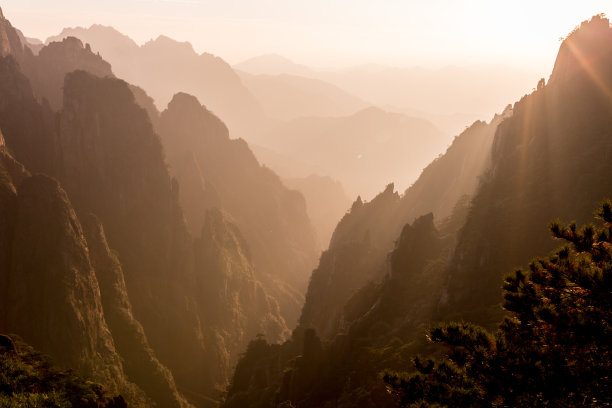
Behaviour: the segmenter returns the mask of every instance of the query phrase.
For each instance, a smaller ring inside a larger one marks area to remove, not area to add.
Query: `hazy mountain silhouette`
[[[282,312],[291,327],[296,322],[309,273],[316,263],[316,252],[314,232],[307,215],[304,199],[299,193],[287,189],[273,172],[260,165],[244,140],[231,140],[226,126],[212,113],[202,106],[195,97],[182,93],[176,95],[160,117],[159,131],[166,150],[171,173],[176,177],[180,184],[179,198],[185,211],[187,223],[191,231],[198,232],[202,229],[206,209],[218,207],[227,211],[245,237],[251,252],[256,274],[276,296],[283,305]]]
[[[253,75],[242,72],[237,72],[245,85],[257,99],[268,116],[272,118],[283,120],[290,120],[300,117],[317,116],[328,117],[349,115],[367,107],[367,103],[335,86],[320,80],[299,76],[283,74],[279,75]]]
[[[284,74],[296,76],[313,77],[315,73],[314,70],[304,65],[298,64],[285,57],[278,54],[267,54],[255,57],[234,65],[235,69],[257,75],[280,75]]]
[[[163,35],[140,46],[129,38],[111,27],[94,25],[89,28],[66,28],[57,36],[48,38],[47,42],[60,40],[69,36],[74,36],[91,45],[92,49],[112,64],[115,75],[146,90],[158,107],[166,106],[176,92],[185,91],[195,95],[204,104],[227,123],[233,134],[239,137],[246,137],[266,124],[267,120],[255,98],[241,82],[238,76],[227,63],[220,58],[207,53],[197,54],[189,43],[176,41]]]
[[[373,197],[379,190],[381,184],[397,181],[407,187],[411,181],[416,179],[421,169],[447,146],[448,140],[435,126],[424,120],[391,113],[373,107],[362,110],[351,116],[335,118],[299,118],[277,128],[263,138],[262,144],[283,155],[305,161],[324,170],[322,174],[340,181],[351,198],[356,196]],[[273,163],[266,163],[276,170]],[[281,169],[277,169],[282,176]]]
[[[532,88],[538,78],[535,73],[509,66],[497,65],[478,65],[465,67],[447,66],[438,68],[414,67],[394,67],[376,63],[339,69],[314,69],[296,63],[282,56],[271,54],[253,58],[233,66],[237,69],[255,75],[279,75],[284,74],[301,76],[321,80],[334,85],[347,92],[372,104],[386,109],[432,120],[432,116],[438,116],[461,115],[470,118],[463,125],[472,122],[479,117],[488,117],[501,109],[511,100],[515,100]],[[416,112],[424,112],[428,116],[422,116]],[[439,126],[444,129],[443,120]],[[452,130],[459,129],[453,125]]]
[[[394,193],[392,185],[370,202],[356,201],[338,226],[318,268],[313,273],[301,320],[292,340],[281,345],[253,342],[237,368],[226,403],[227,407],[240,406],[240,401],[255,401],[254,407],[287,401],[302,407],[334,406],[395,406],[378,374],[383,368],[406,370],[417,353],[431,354],[440,352],[426,343],[423,334],[432,322],[461,318],[490,324],[500,318],[499,293],[503,275],[538,253],[543,253],[558,245],[545,234],[545,226],[556,213],[565,219],[578,216],[579,223],[590,219],[592,206],[610,193],[612,108],[612,29],[608,20],[596,15],[564,40],[548,84],[542,79],[534,92],[526,96],[488,124],[478,122],[457,137],[445,155],[433,161],[403,196]],[[327,342],[307,362],[303,361],[314,336],[312,328]],[[269,367],[270,379],[264,384],[256,385],[255,368]],[[279,355],[284,368],[276,370]]]
[[[65,366],[77,369],[85,376],[103,383],[111,392],[120,392],[131,405],[188,406],[182,394],[200,406],[212,405],[228,379],[232,365],[247,342],[259,332],[280,342],[288,333],[277,300],[269,295],[256,277],[248,247],[235,225],[212,212],[194,239],[187,230],[179,201],[179,185],[169,175],[161,142],[150,123],[157,120],[153,103],[143,90],[107,75],[110,66],[75,38],[48,45],[35,55],[21,43],[10,43],[7,39],[20,39],[6,19],[0,26],[7,34],[0,38],[0,48],[8,52],[0,61],[0,120],[2,152],[0,210],[0,253],[2,290],[11,291],[3,299],[0,330],[15,331]],[[63,105],[57,114],[48,104],[46,95],[35,95],[28,76],[21,72],[20,62],[40,84],[41,94],[54,95],[61,90]],[[28,169],[56,177],[34,176],[30,182]],[[107,76],[103,78],[82,70],[69,72],[81,67]],[[52,65],[46,78],[43,61]],[[54,296],[41,295],[47,286]],[[248,152],[245,142],[235,142],[242,148]],[[303,208],[301,220],[309,225]],[[62,85],[57,83],[62,74],[66,77]],[[27,271],[28,279],[16,278]],[[52,278],[52,283],[36,285]]]

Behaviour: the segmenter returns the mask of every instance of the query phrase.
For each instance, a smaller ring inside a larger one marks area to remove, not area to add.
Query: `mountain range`
[[[122,407],[396,407],[399,401],[380,375],[384,370],[409,371],[415,356],[439,357],[447,353],[424,336],[429,326],[453,320],[476,322],[491,330],[505,318],[500,291],[507,273],[558,246],[544,228],[554,218],[590,222],[593,207],[612,192],[612,25],[602,14],[585,21],[562,41],[550,78],[539,80],[531,92],[510,105],[522,74],[500,70],[491,76],[448,69],[436,71],[365,68],[343,73],[320,72],[273,55],[239,64],[239,73],[219,57],[195,52],[191,45],[162,36],[141,46],[110,27],[70,28],[43,43],[29,39],[0,13],[0,334],[0,401],[0,405]],[[430,117],[449,117],[456,106],[469,110],[490,109],[502,96],[507,97],[489,121],[473,121],[452,140],[434,124],[409,112],[436,111]],[[420,89],[422,105],[412,108],[411,96],[397,89]],[[497,76],[507,75],[508,83],[487,94]],[[607,282],[603,273],[585,280]],[[391,105],[410,107],[397,114]],[[385,107],[371,107],[370,97]],[[474,103],[460,104],[469,95]]]
[[[282,406],[313,407],[398,406],[381,377],[382,370],[410,371],[414,357],[420,353],[421,371],[427,373],[426,357],[442,356],[448,352],[427,341],[426,329],[437,323],[451,321],[477,322],[491,328],[504,317],[500,294],[504,276],[537,255],[549,252],[558,244],[546,235],[546,225],[555,217],[584,223],[592,219],[592,208],[611,192],[612,116],[612,28],[608,19],[599,15],[583,23],[563,40],[549,81],[541,80],[535,89],[488,122],[476,122],[455,139],[445,153],[426,167],[417,181],[402,194],[396,193],[392,184],[368,203],[358,199],[336,227],[330,244],[313,272],[299,324],[289,341],[276,345],[259,338],[252,341],[236,369],[223,407],[238,407],[248,403],[252,407]],[[258,379],[261,372],[267,373],[266,382]]]

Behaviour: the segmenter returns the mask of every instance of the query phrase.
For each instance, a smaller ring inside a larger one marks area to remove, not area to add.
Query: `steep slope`
[[[418,186],[418,181],[402,198],[393,195],[391,188],[371,203],[356,202],[351,211],[339,224],[327,254],[332,260],[325,266],[323,257],[318,270],[314,272],[302,319],[304,326],[316,328],[328,342],[309,364],[314,365],[317,381],[293,383],[299,377],[307,330],[299,328],[291,341],[281,345],[253,344],[239,364],[225,406],[239,406],[239,401],[252,400],[263,406],[287,401],[299,407],[332,406],[393,406],[383,385],[376,377],[382,368],[406,369],[416,353],[434,354],[440,351],[428,347],[422,335],[426,326],[435,321],[465,319],[488,324],[499,318],[499,289],[504,275],[534,255],[557,245],[538,231],[553,217],[569,218],[570,213],[579,214],[579,223],[589,219],[593,205],[611,192],[612,118],[612,30],[607,19],[597,16],[583,24],[563,42],[549,83],[540,82],[536,91],[517,102],[503,120],[496,118],[498,124],[488,129],[479,122],[457,139],[445,155],[432,163],[422,176],[429,186]],[[341,294],[364,274],[356,268],[334,268],[349,260],[362,265],[359,255],[375,246],[365,244],[371,235],[378,245],[380,233],[409,213],[410,201],[416,212],[425,207],[416,198],[420,196],[439,211],[447,211],[448,206],[442,202],[446,193],[457,196],[453,169],[467,177],[459,182],[468,189],[475,185],[476,169],[466,165],[470,150],[458,142],[472,132],[475,139],[490,145],[490,152],[483,161],[483,177],[471,201],[460,197],[450,217],[439,223],[436,233],[431,215],[419,218],[410,226],[404,227],[394,248],[384,264],[374,262],[369,277],[379,273],[383,278],[363,285],[341,306],[330,301],[332,292]],[[268,370],[270,381],[258,385],[255,373]],[[361,245],[347,256],[342,256],[338,248],[348,248]],[[441,189],[433,182],[446,180],[446,189]],[[368,217],[357,215],[369,209]],[[351,278],[338,279],[343,273]]]
[[[142,323],[150,343],[161,361],[171,369],[180,387],[197,390],[214,382],[206,366],[207,348],[202,332],[202,323],[195,308],[193,257],[191,240],[184,225],[178,201],[178,185],[172,181],[167,171],[160,141],[154,133],[146,112],[135,104],[133,95],[125,81],[96,78],[82,71],[67,75],[64,87],[64,107],[60,118],[61,180],[79,212],[96,214],[103,223],[109,244],[116,251],[123,267],[135,317]]]
[[[54,114],[48,104],[39,104],[35,98],[29,81],[22,73],[13,55],[0,57],[0,127],[3,133],[7,148],[13,156],[31,171],[52,174],[55,163],[55,155],[56,151],[54,141],[56,134]]]
[[[60,42],[53,42],[41,48],[36,56],[30,54],[20,62],[23,72],[29,79],[35,95],[40,98],[45,98],[54,110],[60,110],[62,106],[62,88],[66,74],[76,70],[83,70],[100,77],[113,76],[110,64],[91,51],[89,45],[85,45],[78,39],[74,37],[68,37]]]
[[[253,96],[243,84],[238,76],[227,63],[220,58],[207,53],[197,54],[189,43],[176,41],[162,35],[139,47],[130,39],[110,27],[92,26],[87,29],[79,27],[70,29],[64,29],[60,35],[49,38],[47,42],[60,40],[69,36],[74,36],[91,45],[92,49],[112,64],[116,76],[145,89],[159,107],[166,106],[176,92],[188,92],[194,95],[227,123],[234,135],[247,138],[267,124],[267,120],[261,108]]]
[[[241,80],[257,99],[268,116],[277,119],[286,121],[302,117],[309,117],[313,116],[326,117],[347,116],[367,107],[368,103],[331,84],[315,79],[291,75],[253,75],[243,72],[238,72]]]
[[[112,393],[121,393],[133,404],[140,406],[145,404],[145,397],[141,390],[127,380],[123,367],[104,317],[98,284],[88,255],[87,248],[80,224],[66,194],[55,180],[44,176],[26,177],[15,192],[13,211],[12,239],[9,244],[10,254],[1,257],[11,261],[2,267],[3,293],[1,331],[18,333],[29,342],[55,358],[62,366],[72,368],[106,385]]]
[[[19,185],[29,174],[10,154],[26,162],[28,169],[53,175],[58,178],[75,208],[77,216],[70,225],[85,224],[86,240],[81,233],[80,247],[87,255],[90,270],[82,276],[99,286],[97,298],[98,317],[104,322],[106,337],[96,345],[103,348],[109,340],[113,350],[78,351],[71,343],[53,343],[57,330],[76,341],[99,338],[99,322],[90,319],[82,322],[77,335],[73,326],[28,325],[28,319],[22,320],[18,330],[30,335],[35,332],[43,340],[41,346],[62,358],[73,355],[67,366],[80,369],[87,376],[97,378],[112,390],[119,390],[131,402],[141,405],[145,395],[127,380],[136,382],[158,406],[188,406],[178,390],[199,406],[213,406],[220,391],[227,383],[231,367],[248,340],[261,333],[277,342],[285,338],[287,331],[276,300],[269,295],[254,274],[255,269],[241,234],[226,218],[204,218],[204,226],[191,237],[185,224],[179,202],[179,185],[168,173],[162,146],[150,123],[159,119],[152,101],[142,89],[113,78],[107,63],[74,38],[44,47],[37,56],[26,53],[29,61],[44,74],[44,63],[51,64],[48,78],[41,74],[45,87],[38,88],[51,95],[63,89],[63,108],[56,115],[48,104],[35,96],[27,76],[22,73],[13,53],[0,60],[0,123],[3,129],[0,180],[0,219],[5,221],[0,229],[0,262],[6,265],[15,261],[13,231],[18,227]],[[2,323],[15,321],[31,305],[37,305],[40,301],[17,289],[14,296],[21,293],[20,301],[2,307]],[[41,243],[40,257],[51,251],[57,259],[70,260],[63,248],[53,247],[47,239]],[[67,260],[55,270],[68,276],[78,272]],[[57,302],[46,309],[46,313],[62,318],[62,304]],[[53,288],[82,293],[79,284],[62,286],[61,280]],[[32,280],[19,283],[25,285],[44,280],[32,272]],[[3,267],[1,281],[6,283],[10,269]],[[51,212],[48,217],[61,223],[61,217]],[[15,33],[7,20],[1,27]],[[93,72],[71,71],[79,66]],[[274,187],[283,186],[279,181],[270,181]],[[66,73],[65,82],[60,85],[57,81]],[[12,286],[3,284],[2,291]],[[41,206],[49,203],[41,198]]]
[[[172,375],[168,369],[159,362],[149,344],[141,324],[133,316],[131,304],[128,295],[123,270],[117,258],[108,246],[103,228],[98,218],[91,214],[84,217],[83,229],[86,238],[92,265],[95,270],[96,277],[100,287],[101,299],[106,320],[111,331],[116,348],[123,360],[125,371],[129,378],[141,387],[152,400],[160,407],[183,407],[188,405],[184,399],[178,392]]]
[[[272,295],[278,298],[282,303],[281,309],[289,326],[296,321],[301,301],[299,294],[305,286],[308,274],[315,263],[316,252],[314,235],[306,211],[304,199],[299,193],[287,189],[273,172],[259,164],[244,140],[231,140],[226,127],[216,116],[201,106],[197,99],[185,94],[177,94],[161,116],[159,129],[167,153],[171,171],[180,183],[179,198],[184,208],[188,226],[196,235],[202,228],[207,208],[220,207],[229,213],[244,236],[249,245],[256,274],[264,283]]]
[[[344,320],[344,306],[351,296],[370,280],[381,278],[387,272],[386,257],[405,224],[410,223],[424,213],[433,212],[438,224],[452,215],[458,205],[465,206],[478,187],[481,175],[488,168],[490,161],[490,150],[497,127],[512,112],[507,109],[504,115],[498,115],[489,123],[477,122],[456,138],[443,156],[438,158],[425,168],[417,181],[401,196],[394,192],[394,186],[390,185],[372,201],[364,202],[359,198],[352,206],[350,212],[343,217],[335,229],[328,249],[321,258],[318,268],[313,272],[300,323],[306,327],[314,327],[324,339],[334,335]]]
[[[492,170],[475,199],[451,265],[451,278],[448,288],[447,314],[454,310],[463,317],[489,322],[495,316],[483,313],[484,304],[492,307],[500,301],[498,293],[502,275],[518,264],[523,264],[536,255],[551,250],[555,245],[540,226],[554,216],[563,219],[578,217],[577,222],[582,223],[590,219],[591,211],[601,199],[610,194],[612,186],[609,176],[612,172],[612,34],[608,19],[595,16],[566,38],[562,44],[548,85],[542,80],[536,91],[515,104],[513,117],[502,124],[496,135],[492,152]]]
[[[230,222],[224,214],[217,209],[207,211],[200,238],[195,242],[196,254],[196,268],[201,272],[197,282],[201,298],[200,306],[202,315],[213,328],[216,341],[222,342],[220,349],[225,352],[219,356],[218,368],[224,378],[229,378],[233,367],[250,340],[261,335],[279,342],[286,339],[289,334],[286,324],[280,313],[278,302],[266,293],[266,289],[256,278],[247,243],[238,228]]]
[[[9,55],[15,55],[18,59],[22,57],[24,53],[24,48],[18,31],[14,29],[10,22],[4,15],[0,8],[0,56],[5,57]]]
[[[377,108],[367,108],[347,117],[335,118],[300,118],[281,126],[262,138],[261,144],[287,156],[301,159],[325,170],[324,174],[340,181],[352,198],[358,195],[371,198],[378,192],[381,186],[391,182],[402,183],[401,187],[407,187],[409,182],[416,179],[421,169],[446,147],[448,139],[430,123],[424,120],[386,112]]]
[[[35,96],[39,99],[46,99],[54,110],[59,110],[62,105],[62,88],[65,75],[70,72],[81,69],[102,77],[107,76],[113,76],[110,65],[98,55],[94,54],[88,44],[84,46],[80,40],[74,37],[67,37],[56,42],[52,42],[45,47],[41,44],[34,47],[29,43],[22,33],[11,25],[10,21],[0,14],[0,56],[12,56],[20,66],[21,71],[29,80]]]
[[[60,116],[61,179],[81,213],[95,212],[103,223],[109,247],[114,249],[125,273],[125,281],[135,317],[141,323],[150,345],[161,362],[170,369],[180,390],[193,402],[201,406],[213,404],[217,392],[225,386],[230,373],[230,368],[249,339],[261,332],[278,341],[285,338],[287,329],[275,300],[268,295],[254,275],[254,268],[240,232],[230,223],[216,213],[203,216],[199,230],[194,230],[195,242],[189,233],[179,203],[180,191],[188,189],[169,176],[161,143],[154,131],[146,111],[138,106],[131,89],[125,82],[111,78],[101,79],[81,71],[67,75],[64,90],[64,108]],[[206,145],[211,163],[214,156],[235,162],[231,146],[215,145],[219,133],[211,132],[212,144]],[[131,326],[132,334],[123,343],[124,348],[136,344],[144,358],[152,359],[136,326],[126,319],[118,324]],[[143,365],[129,367],[141,381],[154,391],[156,386],[145,375]],[[237,158],[242,158],[247,144],[238,141]],[[198,121],[181,123],[188,129],[200,126]],[[230,185],[238,182],[228,174],[222,174]],[[167,378],[157,378],[167,389],[171,381]],[[155,361],[148,361],[148,365],[163,373]],[[226,133],[221,138],[231,145]],[[217,125],[224,129],[222,122],[215,118]],[[203,169],[213,164],[202,162]],[[203,109],[197,103],[198,115]],[[180,115],[190,111],[179,110]],[[198,209],[205,213],[206,206]],[[237,188],[245,184],[233,184]]]

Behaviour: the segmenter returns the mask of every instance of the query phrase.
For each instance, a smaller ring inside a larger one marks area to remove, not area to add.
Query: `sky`
[[[261,54],[276,53],[310,66],[327,68],[376,63],[397,66],[425,66],[503,64],[550,72],[559,44],[559,38],[566,36],[580,22],[602,12],[612,17],[612,0],[508,1],[484,0],[202,0],[4,0],[0,4],[6,17],[28,36],[44,39],[60,32],[63,27],[88,26],[95,23],[112,26],[141,43],[163,34],[178,40],[191,42],[197,51],[213,53],[234,64]]]

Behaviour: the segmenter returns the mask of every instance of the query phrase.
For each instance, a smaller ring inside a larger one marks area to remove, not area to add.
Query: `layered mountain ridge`
[[[408,370],[415,354],[436,355],[442,351],[428,344],[423,334],[435,322],[461,319],[491,325],[502,317],[499,294],[503,276],[534,256],[552,249],[557,244],[544,233],[552,217],[578,217],[577,222],[589,221],[592,208],[612,191],[609,179],[612,147],[612,99],[609,92],[612,81],[612,27],[604,16],[595,16],[569,35],[562,44],[548,85],[542,79],[534,90],[488,124],[478,121],[456,138],[445,154],[432,162],[402,196],[395,193],[392,185],[369,203],[358,199],[337,227],[329,247],[312,277],[300,323],[291,340],[279,346],[255,341],[237,367],[224,407],[237,407],[244,401],[255,401],[251,406],[345,407],[360,406],[391,407],[397,405],[378,376],[383,369]],[[303,363],[313,336],[322,339],[318,352]],[[255,373],[267,370],[268,382],[258,383]]]
[[[302,222],[295,247],[305,249],[303,269],[288,271],[289,249],[273,250],[274,259],[285,263],[272,270],[256,269],[250,244],[223,207],[238,203],[229,199],[202,203],[200,225],[190,232],[181,205],[182,184],[169,174],[164,147],[155,129],[161,119],[144,90],[115,78],[109,64],[75,37],[51,43],[34,55],[25,44],[3,40],[20,37],[5,18],[0,27],[6,34],[0,42],[7,55],[0,60],[0,127],[2,131],[2,195],[0,217],[8,222],[1,227],[0,261],[9,266],[1,268],[0,278],[17,298],[4,297],[0,330],[22,335],[25,340],[54,357],[63,367],[77,369],[81,374],[105,385],[112,392],[121,393],[131,406],[213,406],[230,375],[230,369],[250,339],[261,333],[279,342],[289,334],[283,312],[297,320],[300,293],[286,277],[303,282],[314,254],[314,240],[301,196],[286,189],[271,171],[261,168],[243,141],[230,141],[225,125],[212,114],[208,119],[217,124],[199,134],[216,150],[207,152],[207,178],[223,170],[223,161],[251,155],[234,179],[236,191],[249,185],[240,178],[249,175],[251,182],[270,185],[280,199],[279,205],[265,200],[259,210],[278,205],[288,211],[285,222]],[[42,303],[48,297],[37,295],[45,274],[60,276],[49,288],[67,302]],[[37,225],[49,225],[49,233],[73,238],[45,238],[43,227],[40,241],[27,239]],[[39,201],[38,211],[22,221],[15,213],[32,200]],[[71,314],[88,318],[65,328],[60,322],[69,321]],[[61,211],[42,211],[40,206],[62,203]],[[258,201],[264,195],[253,188],[247,195]],[[15,256],[15,250],[22,255],[36,249],[40,257]],[[31,181],[28,170],[47,174]],[[29,280],[14,278],[28,270],[33,278]],[[34,264],[44,263],[46,257],[49,264],[38,273]],[[166,128],[165,136],[171,138],[180,131]],[[74,343],[63,342],[58,329]],[[248,231],[257,234],[263,221]],[[196,117],[187,117],[199,131]],[[57,317],[49,320],[37,309]],[[215,180],[222,187],[223,179]]]

